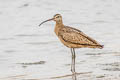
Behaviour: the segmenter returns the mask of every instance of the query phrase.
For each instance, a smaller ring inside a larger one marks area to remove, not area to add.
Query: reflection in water
[[[72,74],[72,78],[73,80],[77,80],[76,75],[77,74]]]

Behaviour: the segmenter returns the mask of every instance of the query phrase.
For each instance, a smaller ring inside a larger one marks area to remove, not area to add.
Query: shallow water
[[[100,50],[101,49],[76,49],[76,53],[77,57],[76,62],[76,70],[79,74],[77,76],[78,80],[115,80],[119,80],[120,78],[120,34],[120,9],[119,11],[120,5],[120,1],[118,0],[81,0],[65,0],[63,1],[57,0],[5,0],[0,0],[0,80],[56,80],[72,80],[71,75],[70,67],[71,61],[71,54],[69,49],[62,45],[56,36],[54,32],[54,28],[55,22],[49,22],[39,27],[39,23],[47,19],[51,18],[54,14],[58,13],[62,14],[64,23],[65,25],[69,25],[76,28],[81,30],[88,35],[95,39],[99,42],[104,45],[104,49]]]

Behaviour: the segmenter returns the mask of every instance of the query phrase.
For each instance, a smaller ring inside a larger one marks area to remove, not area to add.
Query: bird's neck
[[[54,30],[56,34],[57,36],[59,31],[59,30],[64,27],[64,26],[62,21],[57,21],[55,26],[55,30]]]
[[[63,25],[63,21],[61,19],[60,21],[56,21],[56,25],[60,27],[64,26]]]

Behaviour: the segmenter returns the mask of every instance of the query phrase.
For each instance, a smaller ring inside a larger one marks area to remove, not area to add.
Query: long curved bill
[[[46,20],[39,24],[40,27],[43,23],[50,21],[55,19],[54,18]]]

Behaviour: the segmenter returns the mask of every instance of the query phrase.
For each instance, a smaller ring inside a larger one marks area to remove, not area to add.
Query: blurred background
[[[79,75],[77,79],[86,80],[119,80],[120,78],[120,0],[61,0],[6,0],[0,0],[0,80],[41,80],[46,79],[50,80],[50,77],[62,76],[64,75],[71,74],[70,68],[71,60],[71,56],[70,49],[64,46],[59,40],[55,34],[54,31],[55,22],[51,21],[46,23],[40,27],[38,25],[43,21],[53,17],[54,15],[58,13],[62,15],[64,24],[75,28],[79,29],[105,46],[103,49],[76,49],[77,60],[76,61],[76,71],[84,74]],[[67,80],[72,80],[72,77],[63,77],[62,80]],[[56,80],[60,80],[62,79],[57,78]]]

